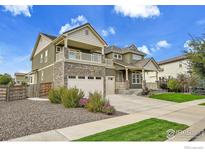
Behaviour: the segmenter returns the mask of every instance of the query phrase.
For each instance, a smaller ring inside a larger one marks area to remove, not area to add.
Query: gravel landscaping
[[[112,116],[100,113],[94,113],[88,112],[86,109],[80,108],[65,109],[62,105],[58,104],[52,104],[49,102],[41,101],[23,100],[20,101],[6,102],[0,102],[0,141],[7,140],[36,133],[38,133],[50,130],[57,129],[89,122],[110,118],[116,116],[120,116],[125,114],[121,112],[117,112]]]

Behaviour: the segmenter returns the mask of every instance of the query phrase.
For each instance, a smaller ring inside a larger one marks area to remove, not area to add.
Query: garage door
[[[106,95],[115,94],[115,76],[106,76]]]
[[[67,83],[68,88],[74,87],[78,87],[76,88],[83,90],[85,94],[85,96],[88,96],[90,91],[91,92],[97,91],[102,93],[103,95],[103,77],[89,76],[68,76],[68,85]]]

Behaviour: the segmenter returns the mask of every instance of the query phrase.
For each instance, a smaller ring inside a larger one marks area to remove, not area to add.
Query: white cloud
[[[115,35],[116,31],[115,31],[114,27],[110,26],[106,29],[103,29],[102,32],[101,32],[104,37],[108,36],[109,35]]]
[[[198,25],[205,25],[205,19],[201,19],[203,20],[199,20],[195,23]]]
[[[3,8],[4,6],[4,10],[9,12],[14,16],[21,15],[21,14],[27,17],[31,17],[30,9],[31,10],[32,9],[32,5],[4,5]]]
[[[87,21],[86,17],[82,16],[84,15],[80,15],[75,18],[71,18],[70,22],[69,22],[62,26],[59,32],[61,34],[64,32],[79,26],[84,24],[88,22]]]
[[[143,52],[147,54],[147,55],[151,55],[151,53],[147,46],[145,45],[140,46],[142,47],[138,47],[138,50]]]
[[[160,40],[162,41],[157,42],[156,47],[157,50],[160,50],[162,48],[168,48],[172,45],[165,40]]]
[[[122,15],[127,16],[133,18],[150,18],[155,16],[159,16],[160,15],[160,11],[158,7],[153,5],[146,5],[148,6],[142,5],[133,5],[129,4],[131,5],[118,5],[114,6],[114,11],[118,14],[124,14]]]

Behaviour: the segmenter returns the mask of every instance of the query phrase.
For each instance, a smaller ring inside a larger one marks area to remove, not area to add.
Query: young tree
[[[186,52],[187,56],[190,60],[190,63],[193,74],[194,73],[200,77],[204,79],[205,77],[205,38],[204,36],[200,38],[192,38],[192,40],[188,42],[188,48]]]
[[[0,85],[5,85],[12,84],[13,80],[11,76],[10,75],[5,73],[4,75],[0,75]]]

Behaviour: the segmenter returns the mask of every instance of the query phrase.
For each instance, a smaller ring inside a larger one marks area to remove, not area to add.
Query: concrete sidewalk
[[[40,133],[27,136],[14,139],[10,140],[11,141],[67,141],[74,140],[87,136],[101,132],[107,130],[111,129],[130,124],[143,120],[150,118],[152,117],[148,115],[139,114],[137,113],[135,114],[133,114],[116,117],[88,123],[78,125],[60,129]]]

